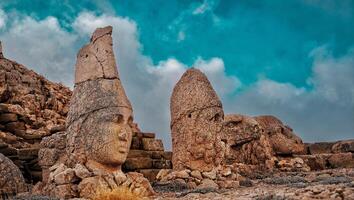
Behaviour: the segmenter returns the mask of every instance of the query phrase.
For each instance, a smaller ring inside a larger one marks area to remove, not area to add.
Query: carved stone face
[[[132,116],[124,116],[118,112],[117,113],[117,108],[106,108],[91,114],[85,122],[83,126],[82,130],[86,136],[85,149],[86,154],[88,162],[89,163],[93,161],[98,169],[103,167],[98,165],[102,165],[106,167],[103,168],[111,171],[120,170],[121,166],[125,161],[129,151],[131,143],[132,137],[132,131],[130,125],[132,121]]]
[[[280,120],[273,116],[258,116],[254,118],[261,124],[261,125],[270,139],[270,142],[275,153],[279,155],[288,155],[300,153],[304,151],[304,145],[301,139],[295,134],[291,128],[283,124]]]

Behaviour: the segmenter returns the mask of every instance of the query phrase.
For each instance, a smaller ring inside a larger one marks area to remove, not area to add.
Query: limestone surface
[[[11,160],[0,153],[0,194],[4,195],[5,194],[9,194],[11,195],[23,192],[26,192],[28,189],[23,176],[21,172],[18,168]]]
[[[256,119],[256,121],[264,128],[265,132],[268,136],[274,152],[278,155],[287,155],[300,154],[304,152],[305,146],[302,141],[301,138],[296,135],[290,127],[283,124],[280,120],[273,116],[258,116],[254,118]]]
[[[224,124],[222,134],[222,140],[226,142],[225,159],[225,163],[230,164],[237,163],[241,163],[255,165],[261,165],[266,166],[267,162],[273,160],[273,152],[268,136],[264,134],[264,131],[260,125],[256,120],[251,117],[243,115],[233,114],[231,115],[226,115],[224,120]]]
[[[192,68],[186,71],[175,86],[172,93],[170,106],[171,114],[172,145],[173,155],[172,161],[173,163],[173,169],[178,170],[188,169],[192,170],[209,171],[220,165],[223,157],[223,152],[224,146],[221,140],[222,123],[224,115],[221,102],[206,76],[200,70]]]

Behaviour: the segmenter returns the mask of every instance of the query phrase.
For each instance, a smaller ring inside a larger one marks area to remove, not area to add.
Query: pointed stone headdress
[[[91,38],[90,43],[84,46],[78,53],[75,74],[75,87],[71,101],[70,109],[67,120],[67,124],[69,125],[74,121],[84,115],[97,110],[105,108],[115,108],[119,110],[124,114],[132,115],[132,106],[125,93],[119,77],[112,46],[112,29],[111,25],[106,27],[96,29]]]

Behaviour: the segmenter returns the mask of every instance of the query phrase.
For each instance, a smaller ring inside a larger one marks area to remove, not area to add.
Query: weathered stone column
[[[171,111],[171,124],[173,157],[172,161],[174,170],[182,170],[184,169],[197,170],[204,172],[210,171],[219,166],[223,157],[223,145],[221,138],[222,123],[224,116],[221,102],[206,76],[200,70],[192,68],[186,71],[176,85],[173,90],[170,107]]]

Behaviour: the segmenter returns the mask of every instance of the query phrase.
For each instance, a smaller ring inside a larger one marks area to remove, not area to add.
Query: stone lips
[[[221,163],[223,155],[223,144],[220,137],[222,125],[223,115],[222,104],[207,78],[202,72],[196,69],[188,69],[183,75],[174,88],[171,98],[171,126],[172,140],[173,156],[172,161],[174,170],[182,170],[187,168],[192,170],[197,169],[201,171],[210,171]]]
[[[200,70],[192,68],[187,70],[175,86],[172,95],[170,104],[171,116],[171,126],[182,117],[195,111],[211,107],[218,107],[222,108],[222,104],[219,98],[214,90],[211,85],[208,79]]]

